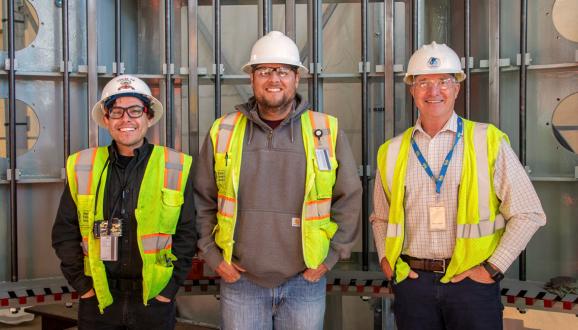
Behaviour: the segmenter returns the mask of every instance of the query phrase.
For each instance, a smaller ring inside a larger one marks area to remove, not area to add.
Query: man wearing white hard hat
[[[148,128],[160,120],[163,114],[163,108],[160,102],[152,96],[150,88],[141,80],[131,75],[122,75],[114,78],[103,88],[101,100],[92,107],[92,118],[100,126],[107,129],[113,141],[111,145],[83,150],[70,156],[66,164],[67,182],[52,231],[52,245],[61,261],[61,269],[66,279],[79,295],[78,329],[174,329],[176,320],[175,295],[187,276],[196,248],[195,216],[191,169],[192,157],[168,148],[151,144],[145,138]]]
[[[433,43],[419,48],[410,59],[404,81],[408,84],[419,114],[416,124],[380,147],[377,159],[378,165],[374,193],[374,211],[370,218],[382,270],[391,282],[394,294],[394,313],[398,329],[502,329],[502,308],[499,283],[506,271],[525,247],[538,228],[546,223],[546,218],[536,193],[525,171],[509,144],[508,136],[492,125],[474,122],[460,117],[454,112],[454,104],[460,89],[460,82],[466,79],[457,54],[446,45]]]
[[[349,257],[358,230],[361,201],[361,187],[354,159],[345,135],[338,128],[338,120],[334,117],[314,111],[296,91],[301,75],[308,72],[300,61],[297,45],[281,32],[273,31],[258,40],[253,47],[249,61],[242,69],[250,75],[254,96],[246,103],[237,106],[234,111],[216,120],[203,146],[195,180],[195,195],[198,212],[199,247],[208,265],[221,276],[221,325],[223,329],[322,329],[325,306],[326,273],[340,259]]]

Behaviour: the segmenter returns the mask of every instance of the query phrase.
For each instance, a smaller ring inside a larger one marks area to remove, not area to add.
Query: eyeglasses
[[[455,79],[453,78],[446,78],[444,79],[435,79],[427,80],[415,81],[413,84],[414,87],[419,89],[424,90],[432,88],[436,86],[441,90],[446,90],[456,83]]]
[[[272,73],[276,72],[279,77],[279,78],[284,79],[288,77],[291,71],[296,71],[292,68],[288,67],[282,67],[284,66],[275,68],[269,67],[260,67],[253,69],[253,73],[257,74],[258,77],[263,78],[267,78],[271,77]]]
[[[140,118],[147,111],[145,107],[138,105],[132,105],[134,106],[124,107],[114,106],[109,109],[108,114],[107,114],[109,118],[114,119],[119,119],[123,117],[125,112],[127,113],[130,118]]]

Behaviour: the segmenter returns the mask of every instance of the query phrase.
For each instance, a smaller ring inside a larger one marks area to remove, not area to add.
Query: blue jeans
[[[235,283],[226,283],[222,280],[220,289],[221,301],[221,325],[223,330],[256,330],[261,329],[268,330],[272,329],[279,330],[322,330],[325,308],[326,284],[326,278],[322,277],[319,282],[313,283],[306,281],[300,273],[283,284],[275,288],[265,288],[251,282],[243,276]]]
[[[496,330],[502,329],[502,316],[503,306],[501,302],[499,283],[485,284],[476,282],[468,278],[456,283],[440,283],[443,274],[430,272],[418,271],[419,279],[408,278],[400,283],[393,285],[394,299],[393,307],[397,329],[402,330],[428,329],[469,330],[485,330],[489,329]]]

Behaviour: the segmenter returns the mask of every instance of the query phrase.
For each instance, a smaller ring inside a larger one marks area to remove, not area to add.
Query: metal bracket
[[[197,70],[197,74],[200,75],[207,75],[208,73],[208,69],[205,67],[198,67]]]
[[[66,168],[61,168],[61,173],[60,177],[61,179],[66,180],[67,178]]]
[[[81,73],[88,73],[88,66],[86,65],[78,65],[78,72]],[[106,66],[97,66],[97,74],[105,74],[107,73],[107,69]]]
[[[7,58],[5,60],[4,66],[6,71],[9,71],[11,69],[11,65],[10,60],[11,59]],[[17,59],[14,59],[14,69],[17,70],[18,68],[18,63]]]
[[[532,171],[529,165],[525,165],[527,166],[524,166],[524,168],[527,174],[529,175],[533,172]]]
[[[500,58],[498,62],[499,67],[506,67],[511,65],[510,60],[510,58]],[[488,68],[489,66],[489,60],[480,60],[480,68]]]
[[[124,74],[125,70],[125,67],[124,62],[121,62],[120,65],[120,74]],[[112,65],[112,73],[117,73],[116,62],[113,62]]]
[[[224,66],[221,62],[220,66],[219,75],[223,75],[225,70],[224,67]],[[212,67],[212,71],[214,75],[218,74],[215,72],[217,72],[216,68],[216,64],[213,64]]]
[[[72,61],[69,60],[68,63],[68,71],[69,73],[72,72]],[[64,72],[64,61],[60,61],[60,72]]]
[[[525,56],[525,63],[526,65],[530,65],[532,61],[532,59],[530,55],[530,53],[526,53]],[[521,55],[519,52],[516,56],[516,63],[519,67],[521,64]]]
[[[310,74],[315,73],[321,73],[323,71],[323,67],[322,67],[321,63],[310,63],[309,66],[309,72]],[[316,71],[315,69],[316,67]]]
[[[469,62],[468,60],[469,67],[470,69],[474,67],[474,57],[469,57]],[[464,69],[466,65],[465,62],[465,57],[462,57],[460,58],[461,64],[462,69]]]
[[[185,75],[189,74],[189,72],[188,67],[180,67],[179,70],[179,74],[181,75]]]
[[[363,68],[363,62],[359,62],[358,65],[358,72],[360,73],[367,72],[367,73],[371,72],[371,68],[370,63],[368,60],[366,63],[365,61],[365,71]]]
[[[10,168],[9,167],[6,171],[6,175],[7,181],[12,181],[12,172]],[[15,180],[18,181],[20,179],[21,175],[21,170],[16,168],[15,171]]]
[[[166,63],[163,63],[162,68],[162,74],[164,75],[168,73],[169,74],[174,74],[174,65],[175,64],[171,63],[168,65],[169,69],[169,72],[167,72],[167,65]]]
[[[363,176],[363,165],[359,165],[358,168],[358,176],[361,177]],[[369,177],[371,177],[371,165],[366,165],[366,172]]]

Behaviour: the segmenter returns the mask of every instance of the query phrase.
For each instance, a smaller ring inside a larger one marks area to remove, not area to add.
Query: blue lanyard
[[[413,137],[412,136],[411,141],[412,147],[415,153],[418,160],[428,175],[429,177],[433,179],[436,185],[436,193],[440,194],[442,185],[445,178],[446,173],[453,155],[454,150],[459,140],[463,134],[463,121],[461,117],[458,117],[457,122],[458,127],[457,132],[454,143],[451,149],[446,156],[441,169],[438,177],[436,178],[433,173],[430,167],[425,159]]]

